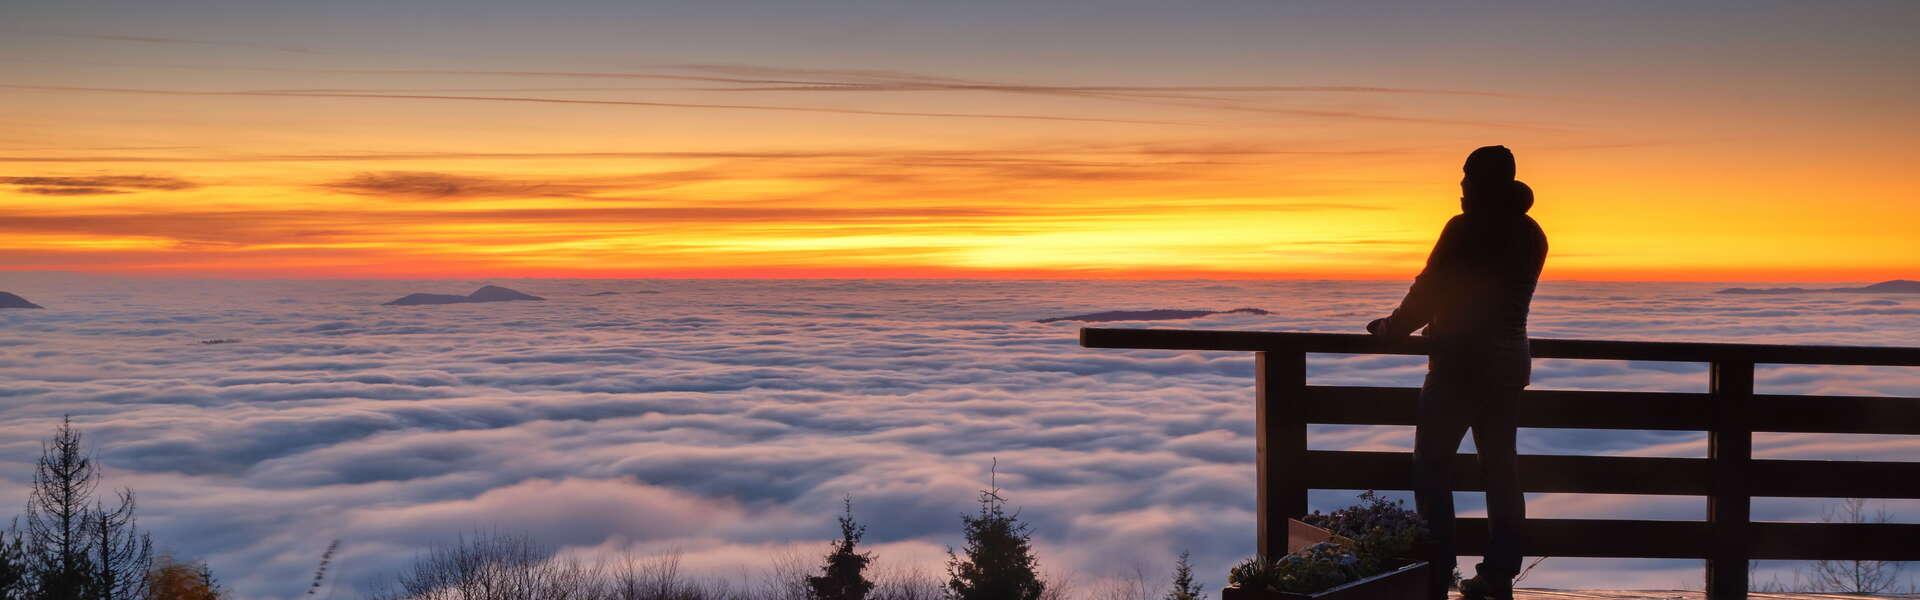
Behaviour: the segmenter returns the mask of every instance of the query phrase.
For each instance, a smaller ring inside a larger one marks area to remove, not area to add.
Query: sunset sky
[[[1459,162],[1475,145],[1508,144],[1540,199],[1533,213],[1552,237],[1547,279],[1865,281],[1920,275],[1920,41],[1920,4],[1596,3],[1537,9],[1408,5],[1302,8],[1253,3],[1060,5],[538,2],[88,3],[7,1],[0,27],[0,269],[233,277],[714,277],[1407,278],[1457,205]]]

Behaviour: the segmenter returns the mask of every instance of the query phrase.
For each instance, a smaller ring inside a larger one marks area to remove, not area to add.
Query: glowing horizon
[[[1728,14],[1688,10],[1634,35],[1557,38],[1544,32],[1505,32],[1508,48],[1485,48],[1472,42],[1526,15],[1376,15],[1238,7],[1206,18],[1140,9],[1090,19],[1063,7],[1010,16],[997,46],[941,28],[954,17],[932,8],[889,15],[893,29],[831,40],[861,14],[772,22],[721,10],[656,19],[644,10],[579,9],[564,23],[436,12],[408,27],[370,6],[307,22],[268,10],[222,12],[223,26],[194,11],[134,11],[106,24],[84,8],[24,8],[0,70],[0,271],[63,271],[208,277],[857,277],[1405,279],[1417,270],[1442,222],[1454,212],[1459,160],[1474,146],[1499,142],[1515,149],[1553,247],[1545,277],[1563,280],[1865,281],[1920,276],[1920,159],[1914,45],[1857,33],[1899,32],[1914,11],[1744,15],[1745,35],[1716,33]],[[1589,6],[1559,14],[1574,29],[1652,19]],[[1399,36],[1330,56],[1333,40],[1362,34]],[[1252,37],[1235,16],[1299,36]],[[1064,39],[1079,40],[1055,59],[1033,59]]]

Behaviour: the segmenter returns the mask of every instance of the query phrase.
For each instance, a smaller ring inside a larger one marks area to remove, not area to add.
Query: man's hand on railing
[[[1368,333],[1376,335],[1386,335],[1386,330],[1389,320],[1388,318],[1379,318],[1368,323],[1365,328]]]

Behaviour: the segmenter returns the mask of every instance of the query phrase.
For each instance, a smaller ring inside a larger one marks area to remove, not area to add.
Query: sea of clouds
[[[1033,323],[1038,318],[1129,308],[1271,309],[1150,325],[1350,333],[1393,307],[1405,284],[1390,282],[693,281],[602,280],[400,281],[203,281],[7,274],[0,285],[48,308],[0,313],[0,504],[24,505],[41,440],[69,413],[103,461],[107,485],[138,491],[140,521],[172,555],[204,559],[244,598],[288,598],[303,594],[323,550],[338,538],[337,596],[388,578],[424,548],[476,531],[526,532],[567,552],[590,556],[679,551],[692,570],[724,577],[763,567],[773,553],[823,551],[843,496],[851,495],[882,563],[938,569],[997,460],[997,483],[1033,528],[1043,569],[1087,583],[1141,569],[1160,574],[1187,548],[1211,587],[1254,546],[1252,358],[1242,353],[1093,350],[1077,346],[1077,323]],[[1547,282],[1537,295],[1532,331],[1541,337],[1887,345],[1920,345],[1920,297],[1870,294],[1717,295],[1718,285]],[[1704,391],[1705,365],[1540,360],[1534,388]],[[1529,575],[1528,586],[1677,588],[1701,586],[1699,561],[1550,559]],[[1705,456],[1703,433],[1527,429],[1520,434],[1524,453]],[[1920,396],[1920,369],[1762,367],[1760,392]],[[1756,456],[1920,461],[1920,439],[1891,436],[1758,434]],[[1699,498],[1529,494],[1531,516],[1701,519],[1706,504]],[[1315,383],[1417,385],[1425,365],[1420,357],[1314,356],[1309,377]],[[1409,450],[1410,427],[1315,427],[1312,448]],[[488,282],[547,297],[546,301],[388,308],[380,303],[414,292],[465,294]],[[1830,501],[1756,499],[1756,519],[1818,521]],[[1880,502],[1900,522],[1920,521],[1920,503]],[[1330,510],[1351,500],[1352,491],[1315,491],[1314,506]],[[1771,564],[1759,576],[1790,576],[1791,564]],[[1460,494],[1463,512],[1479,511],[1478,495]]]

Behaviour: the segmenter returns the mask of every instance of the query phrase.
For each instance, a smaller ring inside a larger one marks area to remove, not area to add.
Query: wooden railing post
[[[1306,426],[1302,404],[1306,388],[1306,356],[1303,351],[1283,351],[1256,352],[1256,399],[1258,491],[1257,499],[1258,554],[1267,557],[1277,557],[1286,554],[1287,518],[1304,516],[1307,510],[1307,484],[1303,476],[1307,452]]]
[[[1712,477],[1707,516],[1713,536],[1707,566],[1706,592],[1710,600],[1745,599],[1748,589],[1751,503],[1749,477],[1752,461],[1752,429],[1746,412],[1754,391],[1754,362],[1742,360],[1717,360],[1711,363],[1709,392],[1714,410],[1714,420],[1708,438]]]

